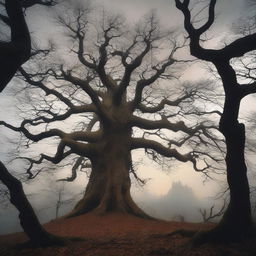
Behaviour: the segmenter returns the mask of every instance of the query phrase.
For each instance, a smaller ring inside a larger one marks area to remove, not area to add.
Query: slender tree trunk
[[[244,156],[245,144],[245,128],[244,124],[238,122],[238,116],[241,98],[234,93],[233,94],[229,93],[226,97],[223,113],[220,122],[220,131],[225,135],[227,151],[226,155],[227,175],[227,180],[230,191],[230,201],[227,209],[222,219],[216,228],[215,228],[209,232],[200,234],[194,238],[197,243],[202,243],[209,240],[212,241],[240,241],[250,236],[254,233],[252,218],[251,214],[250,193],[247,175],[247,169]]]
[[[29,238],[32,245],[35,246],[48,246],[56,244],[62,244],[64,240],[60,238],[48,233],[41,225],[35,213],[24,192],[21,182],[9,173],[5,166],[0,161],[0,180],[6,185],[9,190],[10,194],[10,200],[12,204],[16,207],[19,212],[20,223],[25,232]]]
[[[2,91],[13,77],[20,66],[27,61],[30,56],[31,48],[31,41],[30,36],[21,5],[21,1],[17,0],[6,0],[5,3],[6,9],[9,19],[9,23],[11,30],[11,42],[0,42],[0,54],[1,58],[0,65],[0,92]]]
[[[133,200],[130,193],[131,183],[129,172],[131,165],[131,157],[129,147],[126,142],[125,136],[107,136],[106,141],[103,140],[101,153],[94,159],[91,160],[92,164],[92,169],[88,184],[83,198],[78,203],[68,217],[71,217],[91,212],[98,214],[102,214],[110,212],[119,212],[145,218],[151,218],[139,208]]]
[[[238,113],[232,116],[235,109],[239,109],[241,102],[233,97],[226,100],[225,108],[220,123],[220,131],[225,135],[227,151],[226,155],[227,175],[227,179],[230,191],[230,202],[227,210],[224,215],[222,220],[218,226],[235,239],[240,239],[252,234],[252,223],[250,199],[250,192],[247,174],[247,168],[244,157],[245,143],[245,128],[244,124],[238,122]]]
[[[222,130],[223,133],[226,139],[227,151],[226,159],[227,169],[227,179],[230,190],[230,202],[227,210],[222,220],[219,225],[228,230],[230,234],[238,238],[249,235],[252,230],[251,208],[250,201],[250,194],[248,181],[247,174],[247,169],[244,158],[245,129],[244,125],[242,123],[238,123],[227,130]]]

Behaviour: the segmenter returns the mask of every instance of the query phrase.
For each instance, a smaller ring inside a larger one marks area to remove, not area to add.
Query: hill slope
[[[162,255],[166,256],[170,255],[175,256],[194,256],[192,255],[213,256],[225,255],[232,256],[249,256],[256,255],[256,248],[255,241],[247,241],[243,244],[219,245],[205,245],[198,248],[190,248],[189,243],[189,239],[178,235],[170,237],[164,235],[178,229],[188,229],[190,230],[211,228],[212,224],[200,224],[173,222],[168,222],[156,220],[146,220],[127,215],[117,214],[111,214],[103,216],[97,216],[90,214],[68,219],[59,219],[45,224],[46,229],[51,232],[58,235],[72,237],[82,237],[85,241],[69,242],[65,247],[36,248],[38,249],[28,248],[24,249],[16,248],[17,244],[26,241],[26,236],[22,233],[0,236],[0,255],[7,256],[80,256],[147,256]]]

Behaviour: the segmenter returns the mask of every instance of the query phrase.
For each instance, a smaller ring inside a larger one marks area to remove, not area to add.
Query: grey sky
[[[160,18],[167,26],[171,26],[176,23],[179,24],[182,20],[182,16],[175,6],[175,0],[97,0],[95,1],[107,7],[105,8],[114,11],[122,11],[125,16],[130,20],[135,21],[139,19],[146,13],[152,9],[156,9]],[[219,17],[216,23],[222,26],[224,25],[228,25],[232,22],[239,17],[244,14],[245,8],[245,4],[246,0],[234,0],[230,1],[224,0],[218,0],[216,7],[216,12],[219,16]]]
[[[155,9],[163,25],[167,27],[177,26],[182,27],[183,23],[183,18],[180,12],[176,8],[173,0],[95,0],[91,2],[103,10],[103,5],[105,10],[115,14],[116,13],[120,13],[124,15],[130,23],[135,23],[151,10]],[[234,0],[230,1],[224,0],[220,0],[217,2],[216,11],[218,17],[215,22],[215,27],[222,28],[227,28],[238,18],[245,14],[246,10],[246,0]],[[54,9],[45,8],[43,11],[41,6],[36,6],[27,11],[27,20],[28,20],[30,29],[36,38],[41,41],[40,36],[36,33],[45,34],[52,34],[57,27],[50,25],[52,21],[52,14],[55,12]],[[77,3],[77,0],[65,0],[67,1]],[[80,0],[80,2],[85,2],[88,0]]]

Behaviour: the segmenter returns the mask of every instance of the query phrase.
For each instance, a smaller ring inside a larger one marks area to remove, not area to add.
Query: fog
[[[214,209],[218,210],[221,206],[213,197],[200,198],[193,192],[193,188],[183,184],[180,182],[173,182],[170,186],[168,192],[164,195],[157,195],[142,188],[133,187],[132,192],[134,200],[145,212],[154,217],[166,220],[194,222],[202,222],[203,220],[202,216],[199,211],[200,208],[209,210],[212,205],[216,206]],[[58,217],[66,214],[71,210],[82,195],[82,187],[78,184],[72,184],[71,188],[68,183],[57,183],[46,179],[43,182],[46,187],[44,190],[36,190],[34,187],[29,189],[33,191],[27,191],[28,197],[33,206],[36,213],[42,223],[43,223],[56,219],[56,207],[59,200],[59,196],[61,193],[60,207]],[[14,207],[6,202],[6,207],[0,211],[0,225],[1,227],[0,234],[12,233],[13,232],[22,231],[22,230],[19,224],[18,213]],[[145,190],[141,193],[137,190]],[[212,220],[217,222],[217,219]]]
[[[199,210],[201,209],[205,209],[209,210],[211,206],[215,204],[213,198],[201,198],[197,197],[193,191],[192,187],[187,186],[182,184],[182,182],[174,182],[166,195],[156,197],[149,194],[140,199],[137,203],[148,213],[152,216],[160,219],[177,221],[198,222],[202,222],[203,220],[202,216]],[[218,205],[215,209],[218,210]]]

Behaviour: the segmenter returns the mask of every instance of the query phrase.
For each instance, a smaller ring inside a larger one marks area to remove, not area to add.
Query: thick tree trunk
[[[11,175],[3,164],[0,161],[0,180],[6,185],[9,190],[10,194],[10,200],[12,204],[16,207],[19,212],[20,223],[25,232],[30,239],[30,243],[34,246],[44,246],[57,245],[63,244],[63,239],[50,234],[46,231],[44,229],[41,225],[36,215],[23,190],[21,182]]]
[[[212,230],[210,232],[198,234],[195,238],[196,243],[202,243],[206,241],[219,241],[223,242],[228,241],[240,241],[248,237],[253,235],[254,231],[251,213],[250,192],[247,174],[247,169],[244,156],[245,144],[245,129],[244,124],[237,122],[240,103],[240,97],[229,97],[227,96],[223,112],[220,123],[220,131],[225,135],[227,151],[226,155],[227,175],[227,180],[230,192],[230,201],[227,209],[220,223]],[[232,96],[235,96],[234,92]]]
[[[91,160],[92,164],[92,169],[88,184],[83,198],[78,203],[68,217],[71,217],[91,212],[98,214],[102,214],[110,212],[118,212],[135,215],[136,216],[146,218],[151,218],[139,208],[133,200],[130,193],[131,183],[129,172],[131,165],[131,157],[129,147],[127,143],[126,136],[108,135],[106,141],[103,140],[101,153],[94,159]]]

